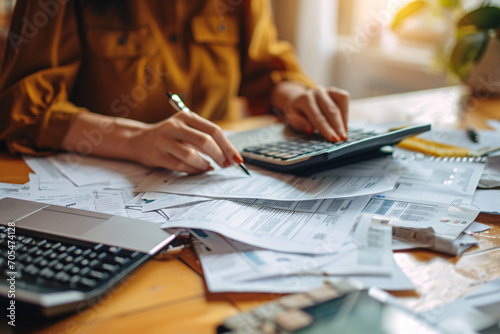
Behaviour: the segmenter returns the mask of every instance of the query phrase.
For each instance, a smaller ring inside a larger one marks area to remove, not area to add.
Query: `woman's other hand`
[[[283,82],[277,86],[273,92],[272,101],[274,106],[282,112],[287,123],[297,130],[310,134],[317,132],[323,136],[328,141],[336,142],[347,139],[348,108],[350,97],[348,92],[334,87],[327,88],[320,86],[313,88],[309,88],[294,82]]]

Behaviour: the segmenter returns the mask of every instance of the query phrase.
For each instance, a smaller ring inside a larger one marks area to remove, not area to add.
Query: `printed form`
[[[351,199],[338,208],[337,215],[330,215],[280,210],[266,207],[220,200],[207,202],[191,206],[177,215],[171,220],[162,225],[162,228],[185,228],[204,229],[222,234],[228,237],[251,245],[277,251],[310,254],[325,254],[337,251],[347,238],[358,216],[369,200],[371,196],[359,196]]]
[[[390,226],[370,225],[371,219],[370,215],[365,215],[356,226],[354,234],[354,242],[347,241],[337,253],[322,255],[311,255],[276,252],[253,247],[208,231],[192,230],[194,236],[202,242],[210,251],[196,248],[205,274],[205,278],[209,281],[245,281],[287,275],[360,275],[389,276],[393,273],[391,242],[391,230]]]
[[[484,168],[484,163],[471,163],[431,160],[423,159],[425,160],[402,160],[407,168],[397,181],[395,188],[391,190],[378,194],[377,198],[402,201],[417,202],[456,204],[460,203],[471,204],[476,188]]]
[[[208,289],[212,292],[259,292],[286,293],[307,291],[324,284],[325,280],[333,281],[345,279],[346,275],[366,286],[374,286],[384,289],[395,290],[412,290],[414,286],[401,270],[392,257],[392,252],[387,247],[390,240],[390,229],[384,227],[376,232],[384,234],[383,238],[376,237],[376,243],[369,245],[366,251],[377,249],[385,255],[375,260],[375,256],[382,255],[378,252],[372,257],[365,257],[366,253],[360,255],[356,252],[354,244],[350,242],[343,247],[341,252],[329,255],[319,256],[311,256],[273,252],[271,257],[264,256],[264,250],[253,252],[249,246],[235,246],[241,250],[230,253],[233,245],[227,242],[221,243],[218,236],[213,239],[214,234],[206,235],[203,241],[195,240],[194,247],[201,261]],[[321,258],[332,260],[325,265]],[[385,272],[372,272],[378,267]],[[312,264],[320,265],[314,270]],[[273,262],[278,268],[272,266]],[[288,261],[293,261],[284,265]]]
[[[331,171],[326,175],[303,177],[273,172],[256,168],[251,169],[252,177],[242,175],[241,171],[235,168],[219,169],[208,173],[197,175],[185,175],[163,170],[159,170],[148,176],[137,188],[136,192],[163,192],[184,195],[199,196],[224,199],[235,198],[269,199],[273,200],[296,201],[361,196],[392,190],[402,170],[399,166],[393,168],[377,169],[368,168],[364,169],[338,169]]]

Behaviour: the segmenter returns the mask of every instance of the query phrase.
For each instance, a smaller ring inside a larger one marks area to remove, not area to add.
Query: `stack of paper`
[[[498,176],[498,161],[492,159],[486,164],[407,156],[403,159],[384,158],[367,161],[308,177],[300,177],[272,172],[250,166],[252,177],[245,176],[237,167],[215,170],[205,174],[191,176],[164,170],[150,170],[133,163],[68,154],[62,154],[48,158],[25,157],[26,161],[35,173],[26,185],[0,184],[0,197],[8,196],[153,221],[166,229],[185,229],[196,237],[196,246],[210,291],[294,292],[309,290],[323,284],[325,279],[352,277],[366,285],[392,290],[412,289],[412,285],[395,263],[392,256],[392,250],[425,247],[456,256],[478,241],[470,235],[485,228],[473,222],[481,208],[485,208],[485,200],[476,189],[482,178],[491,185]]]

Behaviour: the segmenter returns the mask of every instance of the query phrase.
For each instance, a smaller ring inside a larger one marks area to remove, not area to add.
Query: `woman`
[[[207,154],[223,168],[242,161],[241,156],[216,125],[209,121],[235,118],[237,111],[236,97],[244,97],[248,101],[249,109],[254,114],[267,112],[273,107],[281,111],[291,126],[306,133],[317,131],[330,141],[346,139],[348,94],[342,90],[317,86],[301,72],[290,45],[277,41],[268,0],[135,0],[123,1],[45,0],[28,0],[17,4],[12,21],[7,51],[0,80],[0,139],[12,153],[39,154],[61,150],[135,161],[151,167],[162,167],[182,172],[197,173],[211,170],[212,166],[197,152]],[[194,113],[176,113],[169,105],[165,95],[168,90],[179,94]]]

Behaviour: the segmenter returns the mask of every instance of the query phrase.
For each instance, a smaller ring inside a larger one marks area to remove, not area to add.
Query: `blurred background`
[[[3,61],[5,45],[7,40],[9,26],[13,9],[15,4],[15,0],[0,0],[0,65]]]
[[[459,3],[461,8],[447,11],[436,11],[411,17],[395,30],[391,29],[396,13],[407,4],[410,0],[271,0],[280,38],[289,41],[295,46],[298,56],[305,71],[319,83],[328,86],[333,85],[349,90],[353,98],[360,98],[440,87],[457,84],[458,80],[449,74],[443,56],[448,50],[455,34],[454,27],[457,20],[467,8],[474,8],[487,2],[480,0],[429,0],[452,7]],[[0,0],[0,61],[3,56],[11,14],[16,0]],[[498,0],[486,1],[498,5]]]
[[[456,77],[449,74],[445,57],[453,48],[456,22],[469,10],[474,9],[483,4],[499,5],[499,1],[463,0],[429,0],[437,6],[448,6],[454,9],[432,8],[409,18],[394,31],[391,28],[395,16],[410,0],[273,0],[273,7],[280,37],[293,43],[303,66],[307,72],[321,84],[338,86],[349,90],[353,98],[361,98],[454,85],[459,83]]]

